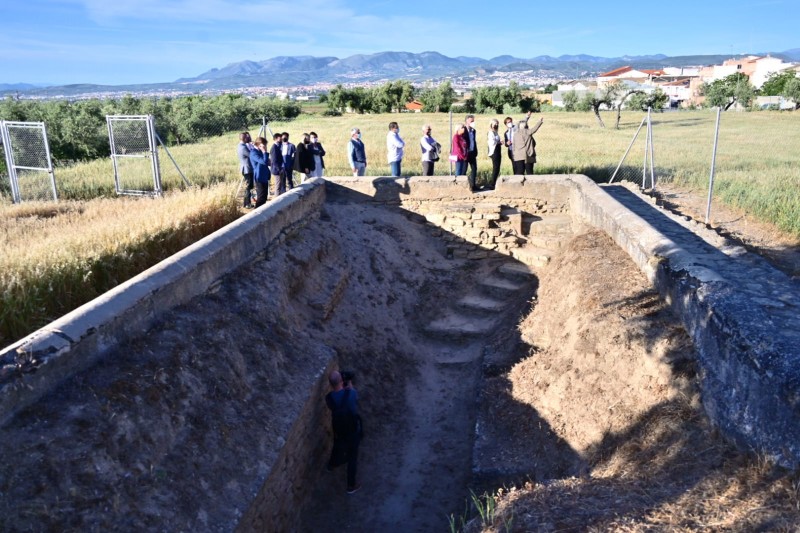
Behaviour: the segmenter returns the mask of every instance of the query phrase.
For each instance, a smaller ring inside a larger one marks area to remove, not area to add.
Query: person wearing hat
[[[359,128],[352,128],[351,133],[351,138],[348,144],[348,160],[354,176],[364,176],[367,163],[365,148],[363,141],[361,139],[361,133]]]

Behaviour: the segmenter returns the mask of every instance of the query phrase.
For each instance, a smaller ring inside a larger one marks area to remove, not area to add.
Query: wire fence
[[[535,174],[583,173],[598,182],[607,182],[618,168],[615,181],[624,180],[643,186],[644,171],[652,164],[645,160],[645,151],[651,151],[655,185],[670,182],[706,191],[710,174],[716,115],[714,109],[652,113],[652,144],[649,148],[644,129],[634,138],[643,121],[643,112],[623,111],[617,129],[615,111],[603,114],[606,127],[602,128],[592,113],[549,112],[537,115],[545,120],[535,137],[537,156]],[[267,137],[271,146],[271,133],[287,132],[294,144],[301,142],[302,133],[316,133],[325,151],[325,176],[352,176],[346,152],[352,127],[359,127],[367,151],[366,176],[389,176],[385,141],[389,122],[397,121],[406,144],[402,167],[403,176],[421,175],[421,152],[419,145],[423,125],[431,125],[433,137],[443,145],[442,159],[434,165],[434,175],[452,174],[448,160],[451,125],[447,114],[404,113],[400,114],[325,116],[304,114],[291,120],[263,116],[210,120],[185,129],[194,133],[180,137],[163,130],[164,116],[155,118],[156,132],[171,139],[167,144],[177,166],[191,184],[199,187],[229,181],[233,195],[242,181],[236,150],[240,130]],[[789,211],[800,212],[797,199],[800,179],[800,114],[792,111],[729,112],[722,113],[716,162],[716,196],[774,221],[784,219],[780,227],[800,232]],[[100,157],[85,163],[59,162],[56,171],[59,199],[88,198],[114,195],[114,175],[110,157]],[[478,184],[488,181],[492,172],[487,141],[490,119],[497,118],[502,126],[505,115],[476,115],[478,135]],[[186,188],[185,182],[162,148],[158,149],[164,191]],[[0,197],[9,202],[10,196],[7,172],[0,176]],[[504,148],[500,175],[511,175],[511,162]],[[454,116],[454,129],[464,118]],[[48,123],[48,132],[62,129]]]

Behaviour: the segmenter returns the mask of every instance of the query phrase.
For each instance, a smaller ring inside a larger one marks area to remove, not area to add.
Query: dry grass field
[[[0,195],[0,241],[3,251],[0,279],[0,343],[7,344],[131,276],[240,215],[233,198],[240,181],[235,150],[237,135],[232,133],[169,149],[193,187],[189,190],[165,153],[160,154],[163,187],[167,194],[161,199],[115,197],[112,164],[106,159],[56,168],[56,180],[60,201],[11,205],[8,196]],[[727,112],[722,117],[717,160],[715,198],[800,237],[800,151],[800,114],[772,112],[744,113]],[[446,114],[407,114],[325,116],[306,114],[291,122],[270,124],[272,131],[288,131],[296,144],[303,132],[316,131],[326,150],[326,175],[349,175],[346,148],[352,126],[360,127],[367,150],[369,176],[387,175],[385,137],[389,121],[398,121],[407,146],[402,172],[409,177],[420,173],[418,141],[423,124],[431,123],[434,137],[448,150],[450,145],[449,118]],[[591,113],[554,113],[543,113],[544,123],[536,136],[538,159],[536,174],[583,173],[599,181],[607,181],[624,154],[645,114],[624,111],[619,130],[613,128],[614,116],[603,117],[608,127],[602,130]],[[705,195],[710,168],[715,114],[711,110],[672,112],[652,115],[656,179],[690,187]],[[645,137],[643,129],[620,171],[620,178],[641,182]],[[504,116],[477,115],[479,137],[479,182],[490,173],[490,161],[486,155],[485,138],[490,119]],[[125,183],[151,183],[146,162],[126,169]],[[451,172],[445,157],[437,164],[436,175]],[[501,173],[511,173],[510,161],[504,157]],[[463,120],[463,114],[453,115],[454,124]],[[250,129],[255,137],[259,127]]]

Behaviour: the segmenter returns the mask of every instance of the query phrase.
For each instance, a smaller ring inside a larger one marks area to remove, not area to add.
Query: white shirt
[[[401,161],[403,157],[403,148],[405,144],[396,131],[389,131],[387,135],[387,158],[389,163]]]

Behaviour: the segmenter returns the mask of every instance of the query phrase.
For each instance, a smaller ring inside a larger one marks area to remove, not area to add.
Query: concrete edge
[[[164,260],[145,271],[0,351],[0,425],[5,424],[16,412],[40,398],[59,383],[97,361],[112,348],[136,334],[143,333],[166,312],[205,292],[224,275],[253,259],[286,231],[320,210],[325,200],[325,180],[316,178],[310,180]]]
[[[800,383],[795,377],[797,370],[789,368],[798,357],[797,350],[781,338],[781,333],[772,322],[747,320],[744,311],[753,308],[721,274],[699,264],[691,254],[606,193],[596,184],[584,176],[568,176],[575,185],[571,199],[571,211],[588,223],[607,233],[633,260],[679,317],[692,339],[699,356],[701,388],[704,408],[714,424],[741,447],[763,453],[779,464],[793,468],[800,466],[800,426],[798,422],[800,403]]]

